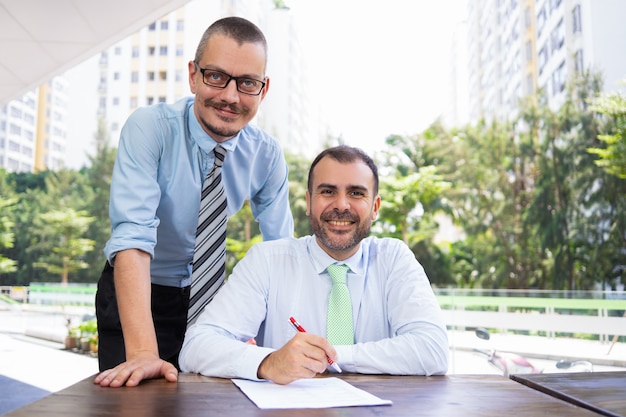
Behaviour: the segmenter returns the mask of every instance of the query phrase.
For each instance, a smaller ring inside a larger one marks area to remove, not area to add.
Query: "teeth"
[[[346,226],[350,224],[351,224],[351,222],[345,221],[330,221],[331,224],[339,226]]]

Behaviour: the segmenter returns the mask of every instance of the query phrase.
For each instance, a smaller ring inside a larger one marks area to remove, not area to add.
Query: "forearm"
[[[145,252],[134,249],[129,249],[117,253],[115,260],[114,278],[120,319],[124,336],[126,355],[127,359],[140,352],[150,352],[158,355],[158,348],[151,310],[150,256]]]
[[[257,346],[235,339],[231,335],[222,334],[226,332],[209,325],[202,325],[198,323],[190,328],[186,335],[179,359],[181,370],[187,372],[194,372],[209,376],[228,378],[258,379],[257,371],[259,366],[265,357],[275,350]],[[207,354],[207,349],[210,349],[210,354]]]
[[[421,323],[418,328],[392,338],[346,346],[335,346],[338,354],[338,363],[345,372],[402,375],[422,375],[445,374],[448,366],[448,343],[446,330],[430,323]]]

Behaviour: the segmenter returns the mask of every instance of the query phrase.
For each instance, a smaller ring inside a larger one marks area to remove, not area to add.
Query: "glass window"
[[[578,3],[574,8],[572,12],[573,22],[573,33],[575,33],[582,32],[581,11],[581,7]]]

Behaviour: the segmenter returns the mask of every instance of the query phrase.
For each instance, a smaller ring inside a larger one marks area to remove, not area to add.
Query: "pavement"
[[[97,359],[94,355],[77,353],[65,350],[62,342],[67,331],[66,324],[68,317],[75,326],[85,317],[94,314],[89,308],[58,308],[22,305],[12,306],[0,303],[0,415],[42,398],[98,373]],[[499,373],[496,369],[489,365],[483,356],[474,353],[474,349],[496,349],[503,352],[513,352],[523,355],[539,368],[549,372],[558,372],[554,365],[559,359],[578,360],[587,360],[593,363],[595,371],[626,371],[626,343],[620,342],[613,345],[609,342],[603,342],[564,338],[552,338],[506,334],[492,334],[490,340],[480,340],[472,331],[449,331],[450,353],[449,374]]]

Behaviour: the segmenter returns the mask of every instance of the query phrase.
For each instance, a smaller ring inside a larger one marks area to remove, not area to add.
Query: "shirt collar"
[[[359,275],[363,275],[364,271],[363,242],[360,243],[357,252],[346,260],[338,261],[331,257],[319,246],[317,239],[314,235],[309,236],[308,249],[310,255],[315,269],[318,274],[324,273],[329,265],[335,263],[344,264],[348,265],[351,271]]]
[[[191,138],[200,148],[204,152],[208,154],[212,152],[215,147],[218,143],[209,135],[203,129],[196,117],[193,106],[194,104],[194,100],[190,100],[187,113],[188,123]],[[233,152],[241,135],[241,130],[237,135],[221,144],[228,152]]]

